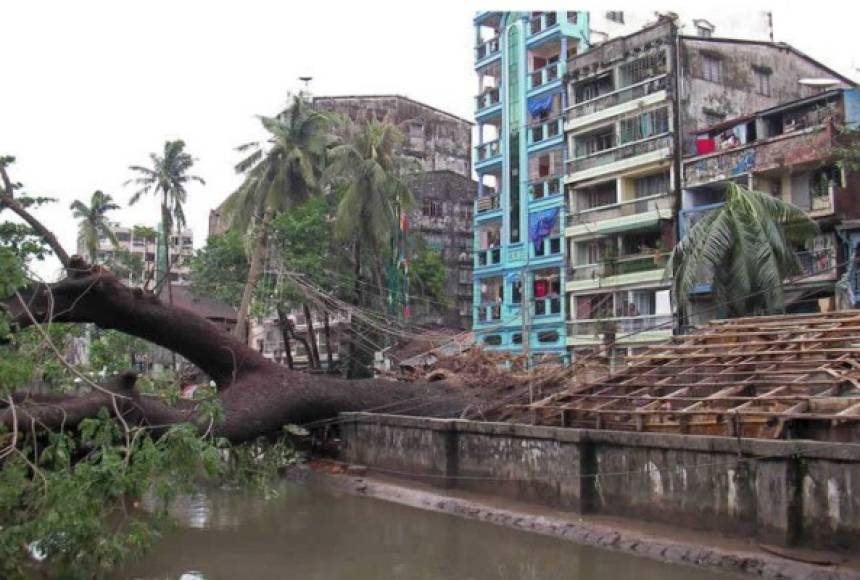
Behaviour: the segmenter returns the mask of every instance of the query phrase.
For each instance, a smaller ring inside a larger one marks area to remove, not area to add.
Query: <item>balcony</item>
[[[721,181],[746,173],[755,173],[782,168],[787,165],[797,165],[822,161],[832,147],[832,136],[828,126],[818,126],[750,143],[736,148],[695,157],[684,162],[684,178],[686,187]]]
[[[578,103],[568,108],[568,120],[572,126],[579,124],[584,124],[581,119],[608,109],[666,90],[668,84],[667,75],[650,79],[604,94],[589,100]]]
[[[533,300],[533,316],[552,316],[561,314],[561,306],[562,302],[561,297],[557,296],[552,297],[538,298]]]
[[[638,316],[575,320],[568,323],[568,344],[584,344],[598,342],[607,334],[614,335],[617,343],[626,343],[647,342],[664,340],[671,336],[673,330],[674,320],[672,314],[650,314]]]
[[[527,89],[530,91],[543,87],[555,81],[559,80],[562,74],[562,63],[559,61],[545,66],[537,70],[530,72],[528,76],[528,84]]]
[[[481,213],[491,212],[500,208],[500,195],[487,195],[478,198],[476,202],[476,212],[480,214]]]
[[[560,116],[540,124],[531,125],[528,130],[528,144],[532,145],[546,142],[554,138],[560,138],[563,132],[563,120]]]
[[[500,104],[500,92],[499,88],[496,87],[485,90],[482,94],[476,96],[476,113],[478,114]]]
[[[539,178],[528,183],[528,190],[531,200],[537,200],[561,194],[563,177],[551,175]]]
[[[562,245],[562,237],[557,235],[550,237],[544,238],[539,246],[532,244],[533,257],[537,258],[552,257],[561,255]]]
[[[484,143],[480,145],[476,146],[476,164],[488,163],[501,160],[501,143],[497,138],[495,140]]]
[[[630,200],[626,200],[619,203],[594,207],[580,210],[576,210],[568,215],[566,235],[570,237],[598,234],[602,235],[655,226],[660,220],[672,218],[675,196],[667,192]]]
[[[477,313],[476,320],[479,322],[489,322],[502,320],[501,319],[502,308],[501,303],[483,303],[476,305]]]
[[[498,36],[487,40],[476,47],[476,62],[480,62],[490,58],[499,54],[500,50],[500,40]]]
[[[492,248],[477,250],[475,252],[475,267],[488,267],[497,265],[501,263],[501,248],[495,247],[497,248]]]
[[[608,278],[648,271],[663,271],[667,265],[670,253],[666,252],[649,253],[623,256],[618,258],[605,260],[594,264],[572,265],[569,272],[569,280],[595,280],[601,278]]]
[[[671,151],[672,143],[670,134],[663,134],[657,136],[616,146],[587,155],[568,160],[568,175],[574,174],[596,169],[615,163],[624,161],[651,153],[660,153],[654,160],[662,158],[662,151],[666,149],[667,153]],[[579,179],[585,178],[580,175]],[[647,161],[651,161],[650,157]]]
[[[536,37],[559,25],[558,12],[542,12],[542,13],[530,19],[528,23],[527,34],[528,38]]]
[[[809,251],[800,251],[795,253],[800,264],[802,273],[799,282],[803,283],[807,282],[825,280],[835,280],[837,276],[837,265],[835,248],[831,247],[827,247]]]

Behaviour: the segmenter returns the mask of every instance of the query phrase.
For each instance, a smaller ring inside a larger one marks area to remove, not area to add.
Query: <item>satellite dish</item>
[[[805,78],[798,81],[802,85],[814,87],[825,87],[834,86],[840,84],[840,81],[834,79],[822,78]]]

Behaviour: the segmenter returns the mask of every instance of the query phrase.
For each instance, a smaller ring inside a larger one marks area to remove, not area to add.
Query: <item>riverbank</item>
[[[362,473],[364,468],[350,468],[336,463],[317,463],[307,470],[302,469],[301,478],[330,490],[371,497],[415,508],[444,513],[567,540],[583,545],[612,550],[660,561],[742,576],[784,580],[860,580],[860,566],[857,561],[847,559],[843,556],[819,552],[802,554],[804,559],[828,560],[840,563],[836,565],[815,565],[771,554],[758,545],[705,532],[691,532],[659,524],[639,523],[604,516],[580,515],[478,493],[459,490],[441,490],[420,482],[392,478],[384,475]]]

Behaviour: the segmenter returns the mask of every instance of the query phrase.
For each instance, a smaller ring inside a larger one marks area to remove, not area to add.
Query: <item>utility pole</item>
[[[528,276],[526,268],[524,266],[521,270],[522,300],[522,337],[523,351],[525,358],[526,371],[528,376],[528,381],[530,412],[530,420],[533,425],[535,422],[535,412],[532,406],[534,403],[534,392],[531,374],[531,357],[530,338],[532,297],[531,286],[528,282]]]

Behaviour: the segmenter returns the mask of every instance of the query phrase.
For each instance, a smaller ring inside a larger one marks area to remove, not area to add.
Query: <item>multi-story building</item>
[[[481,12],[474,18],[477,45],[475,66],[479,82],[476,100],[477,140],[474,167],[479,181],[475,215],[474,326],[477,342],[492,349],[528,350],[536,355],[565,356],[563,293],[564,259],[562,239],[564,150],[565,146],[561,115],[567,103],[562,81],[568,60],[589,45],[587,12],[557,12]]]
[[[565,184],[568,206],[566,234],[569,269],[565,288],[568,296],[568,346],[574,351],[612,340],[619,356],[644,344],[665,339],[673,332],[673,310],[665,264],[678,236],[677,216],[680,204],[682,152],[695,147],[697,130],[808,95],[813,89],[799,81],[810,78],[829,79],[846,87],[850,81],[787,45],[770,42],[681,35],[676,20],[666,18],[638,32],[606,42],[567,61],[568,105],[564,127],[568,142]]]
[[[727,183],[733,181],[753,189],[769,193],[802,209],[819,224],[820,233],[803,247],[795,248],[801,270],[798,275],[786,281],[785,298],[788,312],[815,312],[856,306],[859,295],[860,269],[856,268],[857,248],[860,241],[860,175],[846,167],[840,168],[833,157],[834,148],[841,138],[840,127],[857,127],[860,122],[860,89],[838,89],[799,99],[731,120],[697,131],[696,152],[686,157],[683,163],[683,191],[679,223],[681,237],[701,217],[722,205]],[[719,317],[726,311],[712,298],[709,280],[711,273],[703,273],[704,278],[694,294],[688,321],[695,325]]]
[[[160,242],[158,228],[137,225],[130,227],[111,222],[110,227],[116,238],[116,245],[105,235],[100,236],[97,254],[97,262],[105,264],[122,263],[122,253],[130,255],[132,260],[141,262],[139,272],[135,273],[126,264],[124,269],[129,269],[129,282],[136,284],[153,277],[156,266]],[[171,280],[175,284],[187,284],[190,276],[190,266],[194,251],[193,246],[193,231],[187,228],[170,237]],[[81,255],[89,255],[85,242],[79,235],[77,242],[77,252]]]

